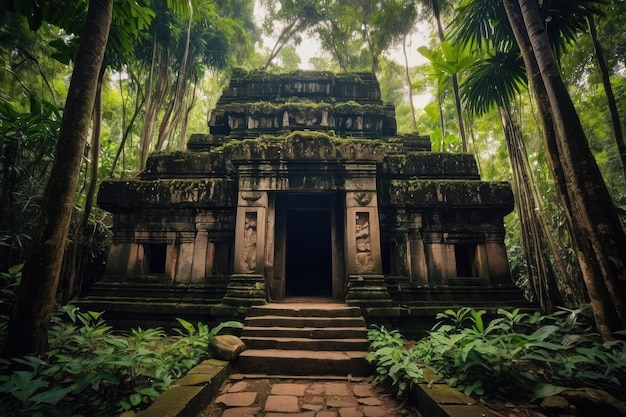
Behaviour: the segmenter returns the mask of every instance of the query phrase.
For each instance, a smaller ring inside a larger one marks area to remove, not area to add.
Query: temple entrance
[[[292,209],[287,211],[286,222],[286,255],[285,264],[286,286],[285,291],[287,296],[332,296],[332,252],[331,229],[331,211],[327,209]]]

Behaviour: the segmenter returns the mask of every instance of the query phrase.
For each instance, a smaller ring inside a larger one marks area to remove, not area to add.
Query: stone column
[[[237,212],[235,235],[234,272],[237,274],[259,274],[264,275],[265,246],[267,205],[268,201],[266,192],[252,191],[240,191]]]
[[[447,285],[447,277],[452,276],[456,276],[456,264],[454,254],[454,246],[444,243],[443,233],[439,232],[428,232],[423,234],[425,256],[428,274],[428,285],[431,286]]]
[[[428,286],[428,272],[426,263],[424,242],[420,230],[422,226],[422,217],[421,213],[411,215],[411,220],[409,224],[407,247],[408,258],[407,263],[409,267],[410,275],[410,279],[413,284],[421,286]]]
[[[178,232],[178,244],[175,278],[175,283],[186,283],[190,282],[192,273],[192,265],[194,253],[194,238],[195,240],[194,232],[189,231],[187,232]]]
[[[213,212],[207,211],[203,211],[196,214],[195,236],[192,262],[191,279],[191,283],[202,283],[208,275],[212,272],[215,247],[214,243],[210,240],[212,234],[216,227],[217,220]]]
[[[490,284],[495,285],[501,284],[512,285],[512,279],[508,262],[506,248],[504,242],[504,233],[488,233],[486,237],[485,248],[488,267]]]
[[[345,238],[346,258],[346,271],[349,276],[346,302],[351,305],[356,305],[364,307],[389,306],[393,302],[387,290],[382,272],[382,264],[380,238],[380,230],[377,201],[376,186],[376,164],[353,164],[345,166],[346,174],[346,234]]]
[[[215,306],[211,313],[219,316],[240,314],[253,305],[264,304],[268,298],[264,275],[265,269],[266,220],[268,201],[267,193],[259,191],[247,191],[240,188],[237,211],[235,234],[234,263],[234,272],[231,276],[221,306]]]
[[[192,262],[191,281],[193,283],[202,283],[206,275],[207,257],[207,251],[209,246],[208,241],[208,233],[205,225],[201,224],[197,224],[196,228],[197,228],[194,246]]]

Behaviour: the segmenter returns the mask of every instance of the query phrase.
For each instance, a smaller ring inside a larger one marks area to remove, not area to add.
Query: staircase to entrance
[[[369,343],[367,337],[367,327],[359,308],[334,301],[324,301],[301,299],[291,299],[285,302],[277,302],[251,307],[250,313],[245,320],[241,338],[248,348],[239,356],[239,371],[245,374],[258,374],[300,376],[367,376],[372,374],[372,367],[366,360]]]

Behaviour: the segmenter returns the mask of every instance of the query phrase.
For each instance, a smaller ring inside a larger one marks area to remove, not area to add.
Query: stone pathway
[[[296,377],[292,379],[271,377],[251,377],[234,373],[223,385],[211,404],[197,417],[373,417],[399,416],[420,417],[419,413],[413,408],[403,407],[401,402],[381,388],[372,386],[371,378],[365,378],[349,381],[345,379],[303,379]]]

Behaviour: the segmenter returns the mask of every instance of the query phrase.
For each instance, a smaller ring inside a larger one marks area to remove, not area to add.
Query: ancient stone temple
[[[328,297],[361,307],[368,320],[412,326],[432,318],[437,310],[463,305],[491,307],[522,302],[521,295],[511,280],[504,240],[503,217],[514,209],[510,184],[481,181],[474,155],[431,152],[429,137],[396,134],[394,106],[382,101],[377,80],[369,73],[341,74],[302,71],[280,75],[236,71],[210,117],[210,133],[191,135],[185,152],[154,153],[138,178],[103,181],[98,196],[98,205],[113,214],[113,237],[105,277],[79,302],[129,320],[163,319],[184,316],[208,321],[245,315],[249,306],[292,297]]]

